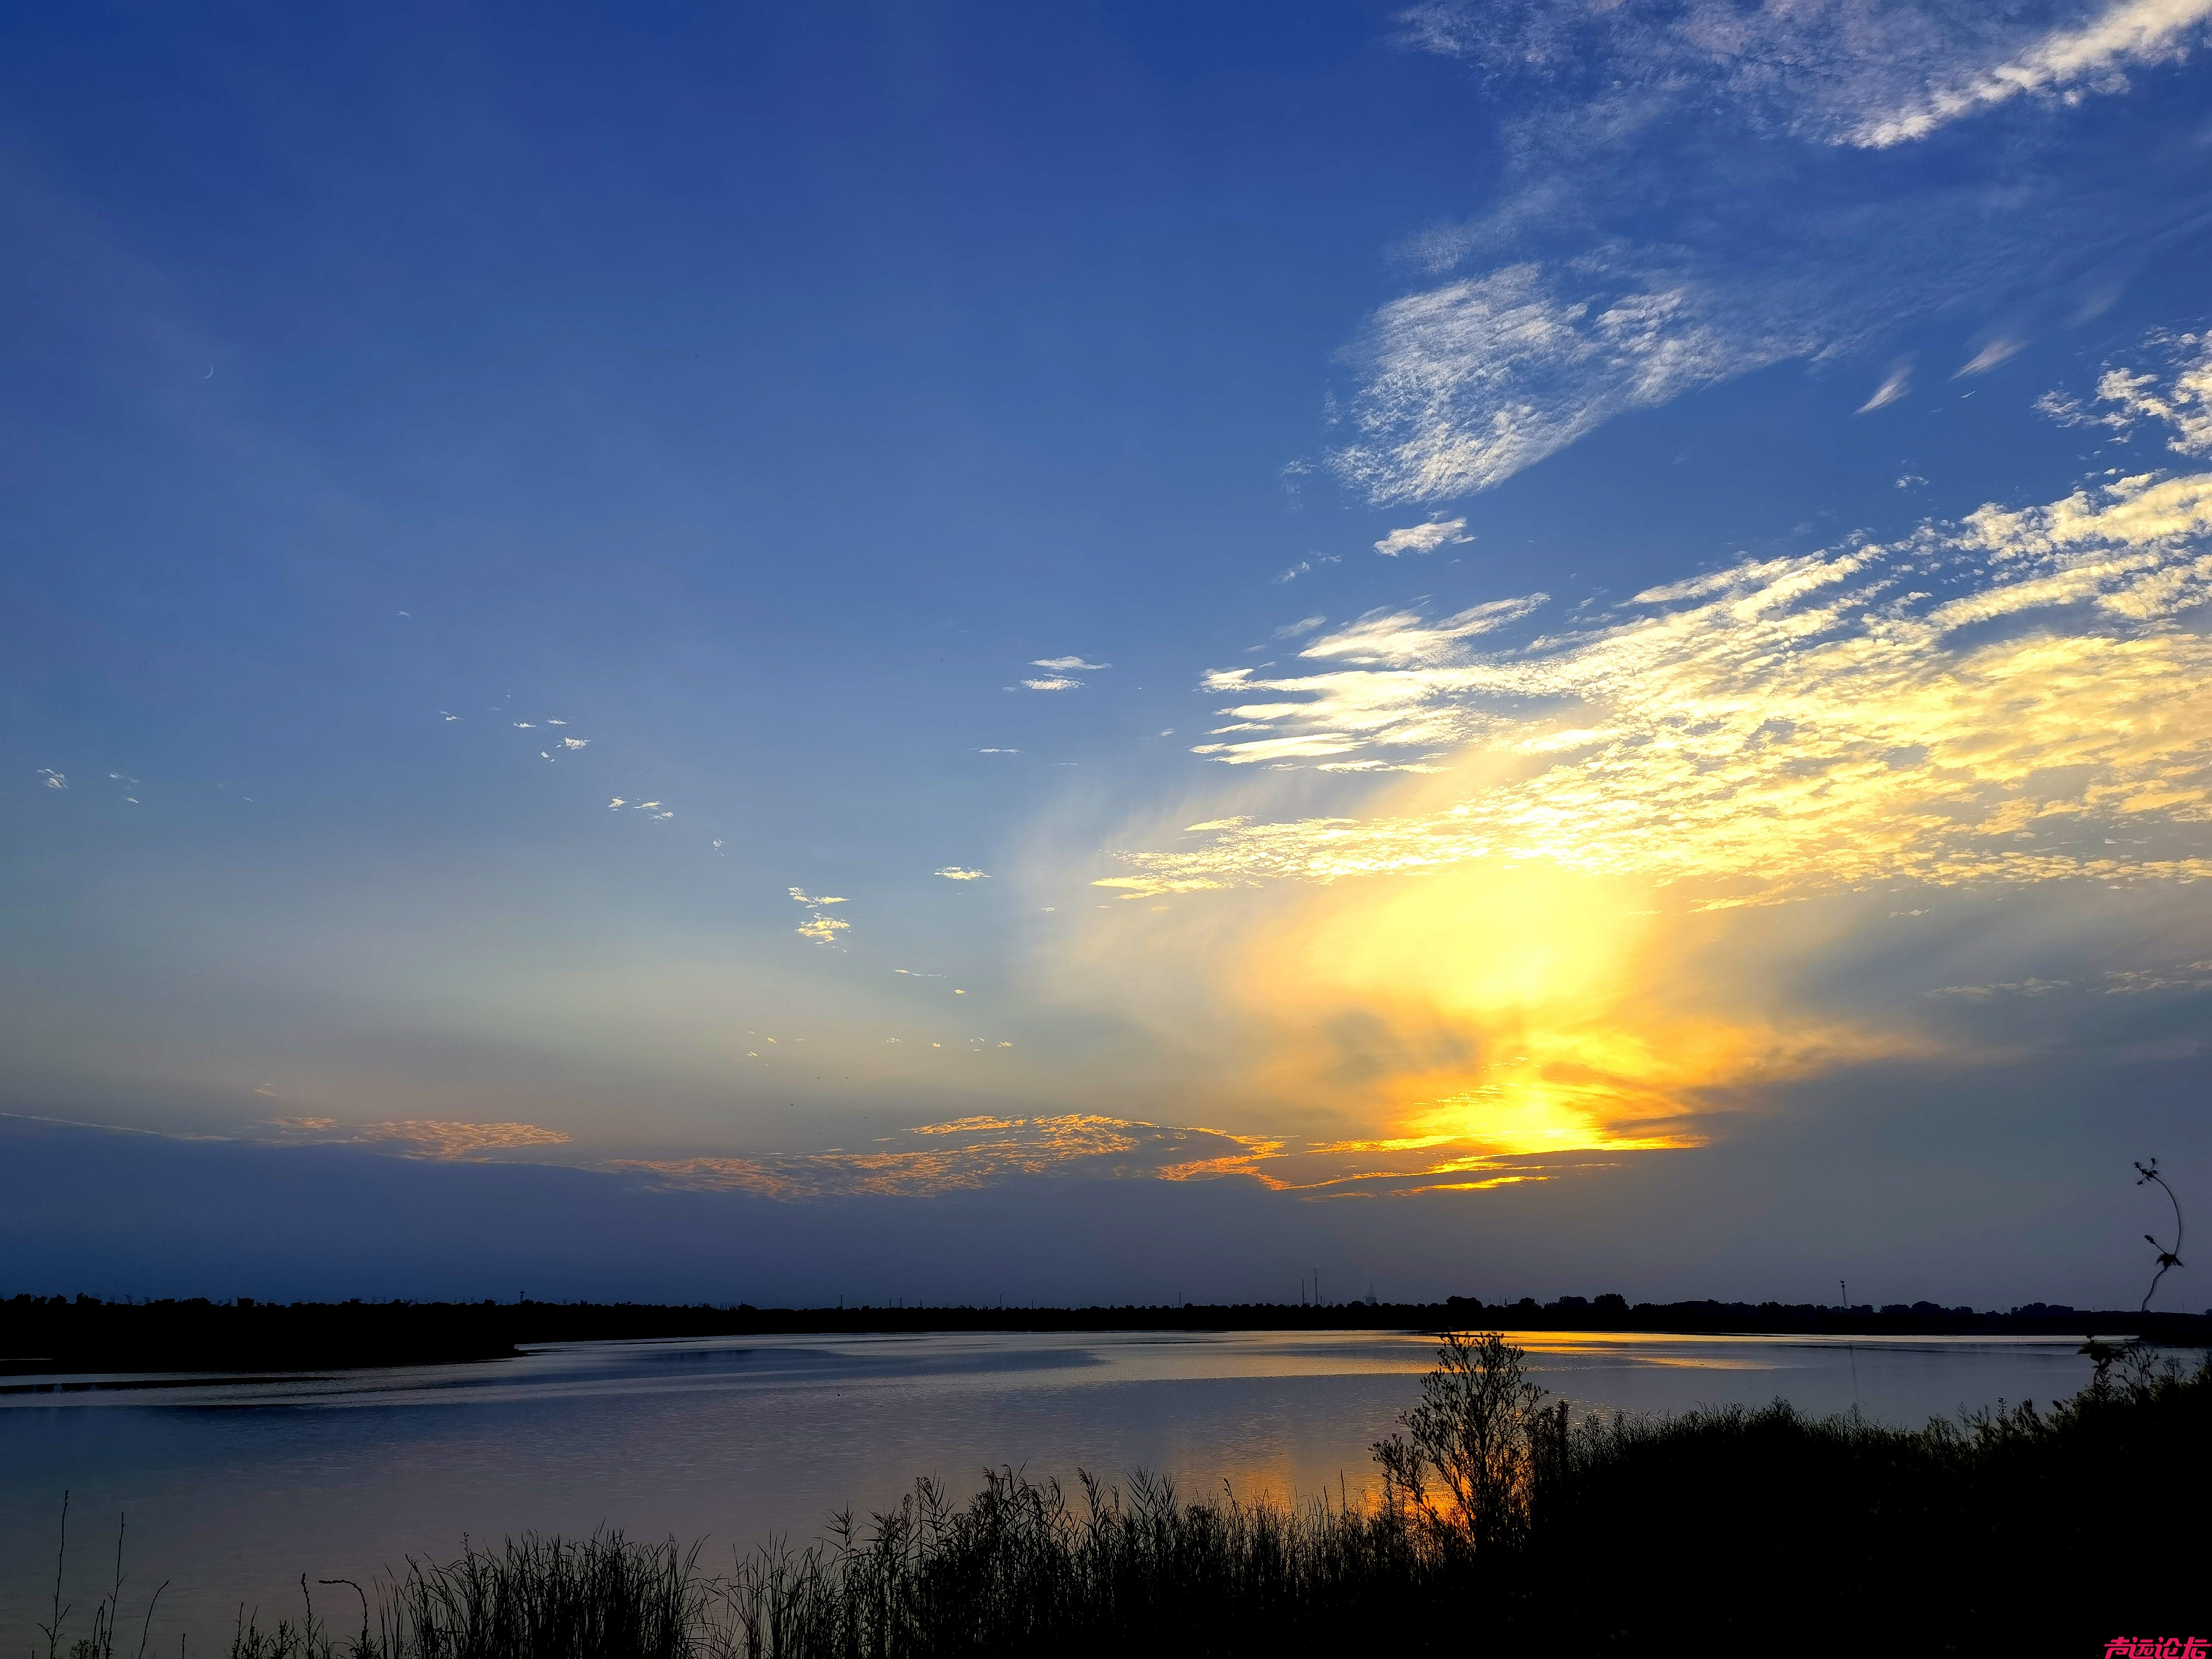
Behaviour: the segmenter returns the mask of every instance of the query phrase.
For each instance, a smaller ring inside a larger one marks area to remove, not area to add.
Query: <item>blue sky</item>
[[[1823,1296],[1844,1275],[1904,1299],[2126,1301],[2143,1227],[2130,1160],[2203,1165],[2212,738],[2201,714],[2212,512],[2211,156],[2201,0],[1958,6],[1531,3],[1496,6],[753,9],[639,21],[566,10],[75,8],[18,23],[0,97],[9,653],[2,660],[10,1253],[39,1289],[469,1293],[541,1262],[534,1292],[736,1297],[1272,1295],[1309,1271],[1399,1293]]]

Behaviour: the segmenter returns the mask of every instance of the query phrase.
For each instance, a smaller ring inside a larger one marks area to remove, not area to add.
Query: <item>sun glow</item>
[[[2053,500],[1929,521],[1886,544],[1855,536],[1817,552],[1741,561],[1586,612],[1590,599],[1516,644],[1516,623],[1553,612],[1540,592],[1430,619],[1418,610],[1379,610],[1305,640],[1291,663],[1216,670],[1204,679],[1224,720],[1194,751],[1252,780],[1182,805],[1170,829],[1133,829],[1102,887],[1170,906],[1095,921],[1116,988],[1160,980],[1162,1012],[1186,1020],[1193,995],[1226,1001],[1248,1038],[1252,1101],[1337,1121],[1354,1133],[1267,1166],[1280,1180],[1300,1158],[1376,1159],[1399,1174],[1473,1174],[1488,1159],[1687,1148],[1711,1139],[1723,1115],[1774,1099],[1773,1085],[1850,1062],[1935,1052],[1939,1043],[1909,1010],[1842,1019],[1818,1012],[1823,961],[1881,946],[1867,921],[1927,913],[1928,899],[2064,883],[2071,889],[2184,888],[2212,878],[2212,642],[2199,623],[2212,595],[2212,472],[2112,470]],[[2212,346],[2184,336],[2173,377],[2106,375],[2094,410],[2053,404],[2060,419],[2124,428],[2155,420],[2173,428],[2172,454],[2212,453],[2199,411]],[[1322,816],[1279,816],[1271,806],[1331,799],[1269,782],[1265,769],[1406,775]],[[1158,964],[1188,956],[1227,964],[1213,987]]]
[[[1430,1173],[1443,1173],[1455,1158],[1674,1148],[1703,1145],[1716,1091],[1803,1071],[1844,1050],[1864,1051],[1871,1040],[1855,1034],[1744,1019],[1739,988],[1715,985],[1715,967],[1648,907],[1649,890],[1538,863],[1516,866],[1476,865],[1309,889],[1249,937],[1231,981],[1253,1011],[1300,1034],[1271,1068],[1270,1082],[1288,1094],[1309,1079],[1324,1079],[1339,1103],[1389,1139],[1339,1144],[1342,1152],[1432,1150]],[[1733,1021],[1710,1012],[1715,1001],[1740,1011]],[[1405,787],[1410,795],[1438,787],[1424,779]]]

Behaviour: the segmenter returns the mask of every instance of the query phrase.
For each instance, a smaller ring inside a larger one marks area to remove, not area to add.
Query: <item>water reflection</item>
[[[709,1558],[778,1535],[809,1539],[835,1508],[885,1506],[915,1474],[935,1474],[964,1492],[987,1465],[1011,1464],[1034,1475],[1167,1470],[1185,1492],[1358,1493],[1367,1485],[1367,1447],[1411,1400],[1434,1342],[1419,1333],[896,1334],[551,1345],[507,1362],[295,1376],[15,1379],[69,1390],[0,1394],[0,1646],[30,1643],[50,1592],[54,1522],[64,1489],[72,1491],[77,1600],[96,1601],[117,1511],[130,1513],[131,1559],[146,1589],[167,1577],[161,1627],[210,1641],[227,1634],[240,1598],[275,1608],[297,1606],[298,1575],[360,1577],[416,1553],[530,1528],[578,1533],[611,1524],[642,1536],[711,1537]],[[2021,1339],[1788,1339],[1526,1334],[1535,1378],[1579,1409],[1656,1410],[1785,1397],[1813,1413],[1850,1408],[1903,1424],[1997,1400],[2070,1394],[2087,1377],[2072,1344]]]

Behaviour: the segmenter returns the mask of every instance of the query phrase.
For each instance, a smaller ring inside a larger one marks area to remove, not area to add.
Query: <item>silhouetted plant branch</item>
[[[2179,1254],[2183,1243],[2183,1219],[2177,1196],[2157,1169],[2157,1159],[2154,1157],[2147,1166],[2139,1161],[2135,1165],[2140,1175],[2137,1186],[2154,1182],[2167,1193],[2176,1217],[2176,1238],[2172,1250],[2166,1250],[2151,1234],[2143,1235],[2157,1253],[2158,1267],[2138,1311],[2148,1312],[2148,1303],[2167,1270],[2184,1264]]]

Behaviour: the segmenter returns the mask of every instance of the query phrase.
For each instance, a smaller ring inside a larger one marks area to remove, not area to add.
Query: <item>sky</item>
[[[70,6],[17,16],[0,75],[0,597],[11,626],[0,663],[0,1294],[662,1297],[770,1304],[1590,1296],[2134,1307],[2172,1217],[2133,1165],[2156,1156],[2185,1206],[2212,1200],[2212,0],[1438,0],[1437,3],[716,8]],[[2185,1267],[2160,1305],[2212,1300]]]

